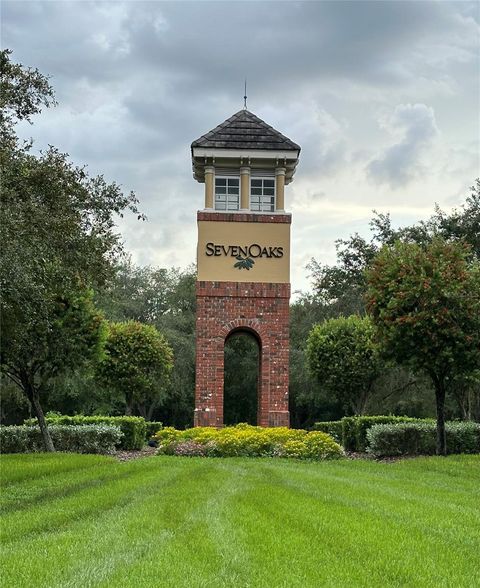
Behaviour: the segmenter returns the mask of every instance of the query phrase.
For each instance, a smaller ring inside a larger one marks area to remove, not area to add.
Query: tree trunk
[[[454,387],[453,393],[458,405],[459,411],[460,411],[462,420],[465,421],[469,420],[469,391],[463,388],[455,389]]]
[[[137,403],[137,409],[140,416],[147,420],[146,415],[146,407],[144,403]]]
[[[445,421],[444,406],[445,408],[445,388],[444,383],[440,378],[436,377],[434,380],[436,400],[437,424],[437,445],[436,449],[437,455],[446,456],[447,452],[446,442]]]
[[[480,422],[480,385],[479,387],[474,389],[473,392],[473,396],[471,412],[471,420],[478,422]]]
[[[355,416],[363,416],[365,413],[370,393],[371,385],[367,390],[360,394],[360,395],[352,404],[353,411]]]
[[[154,411],[156,407],[156,403],[152,403],[149,407],[146,415],[146,419],[147,421],[151,421],[153,416]]]
[[[25,387],[25,391],[30,402],[35,412],[42,435],[46,452],[54,452],[55,450],[48,428],[43,411],[40,403],[38,391],[36,388],[29,383],[27,383]]]
[[[141,403],[136,403],[136,405],[139,415],[145,419],[147,421],[151,421],[154,411],[157,406],[157,402],[154,401],[149,404],[145,402]]]

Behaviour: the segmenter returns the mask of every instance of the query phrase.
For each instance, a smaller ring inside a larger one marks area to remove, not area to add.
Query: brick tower
[[[250,112],[245,108],[191,144],[194,179],[205,184],[205,208],[197,212],[198,230],[197,265],[198,271],[197,292],[195,426],[223,426],[224,362],[224,344],[233,333],[247,332],[254,336],[259,346],[258,406],[257,424],[261,426],[289,426],[288,393],[289,377],[290,228],[292,215],[284,210],[284,187],[292,180],[299,157],[300,147]]]

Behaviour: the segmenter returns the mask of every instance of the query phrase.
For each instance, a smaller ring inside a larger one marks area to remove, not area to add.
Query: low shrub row
[[[60,451],[82,453],[101,453],[105,454],[112,453],[121,443],[123,435],[119,427],[104,424],[86,425],[55,425],[49,425],[49,431],[56,450]],[[41,452],[45,450],[41,432],[38,426],[19,425],[21,426],[0,426],[0,453],[16,453]]]
[[[436,424],[432,422],[415,423],[407,422],[394,424],[376,424],[367,431],[368,446],[367,451],[375,457],[399,456],[408,455],[434,455],[436,451]],[[447,450],[448,454],[469,453],[480,453],[480,423],[468,422],[446,422],[446,432]]]
[[[146,438],[146,422],[142,417],[126,416],[88,416],[78,415],[74,416],[58,415],[47,415],[46,420],[49,425],[64,425],[68,426],[75,425],[98,425],[102,424],[119,427],[123,435],[119,449],[127,450],[136,450],[140,449],[144,446]],[[30,419],[24,422],[27,425],[36,425],[37,419]]]
[[[314,423],[313,430],[325,432],[332,435],[344,448],[346,451],[357,452],[365,452],[368,446],[367,433],[371,427],[378,424],[413,423],[432,423],[434,420],[426,419],[417,419],[409,417],[395,416],[378,416],[358,416],[344,417],[338,421],[331,421]]]
[[[231,457],[280,457],[317,460],[328,459],[337,459],[343,456],[343,451],[339,444],[327,434],[322,432],[309,432],[305,430],[282,428],[266,428],[256,427],[245,424],[240,424],[236,426],[219,429],[208,427],[199,427],[180,431],[170,427],[160,430],[154,437],[159,445],[159,454],[192,456]]]

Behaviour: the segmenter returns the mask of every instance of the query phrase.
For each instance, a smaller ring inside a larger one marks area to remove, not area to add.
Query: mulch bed
[[[380,457],[375,457],[368,453],[352,452],[346,452],[346,458],[353,460],[366,460],[385,463],[391,463],[407,459],[414,459],[416,456],[402,456]]]
[[[119,461],[124,462],[133,460],[147,457],[155,455],[157,448],[153,447],[146,446],[140,450],[129,450],[117,451],[114,455]]]

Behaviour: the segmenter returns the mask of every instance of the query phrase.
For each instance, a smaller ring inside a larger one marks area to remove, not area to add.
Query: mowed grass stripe
[[[84,487],[73,487],[72,491],[26,510],[14,511],[2,516],[2,542],[7,543],[24,542],[30,534],[35,536],[39,533],[48,533],[59,530],[63,525],[67,525],[90,518],[97,519],[103,515],[129,505],[136,500],[143,500],[151,490],[155,492],[171,482],[176,488],[179,483],[175,478],[182,474],[183,469],[179,467],[168,468],[161,476],[158,468],[139,468],[135,463],[126,465],[113,461],[108,471],[110,475],[106,478],[103,467],[95,484]],[[69,477],[64,481],[67,488],[69,484]]]
[[[103,456],[60,453],[47,454],[13,454],[1,456],[1,478],[3,487],[7,488],[15,484],[24,484],[28,485],[28,481],[36,482],[44,475],[63,474],[91,469],[98,471],[102,466],[108,468],[111,464],[115,462],[114,458],[107,458]]]
[[[215,556],[216,545],[204,530],[204,516],[194,515],[197,510],[205,511],[210,496],[220,489],[217,468],[207,467],[205,461],[199,462],[196,468],[186,461],[173,463],[163,473],[158,459],[147,471],[137,472],[137,464],[133,464],[128,468],[137,487],[135,495],[129,493],[129,500],[114,511],[103,512],[95,522],[75,519],[74,524],[57,533],[55,542],[51,546],[47,537],[47,548],[42,558],[54,564],[55,570],[48,570],[43,562],[34,562],[33,567],[29,564],[29,576],[36,578],[36,586],[96,586],[118,571],[119,579],[111,579],[111,586],[123,585],[125,569],[142,561],[140,585],[144,585],[144,566],[149,552],[160,556],[164,544],[174,540],[177,535],[182,543],[185,535],[195,535],[195,544],[200,538],[204,548],[192,550],[186,563],[193,572],[197,555],[200,571],[204,571],[203,554],[206,550],[209,556]],[[23,550],[26,555],[44,549],[44,536],[22,543],[20,553],[17,546],[13,557],[17,558]],[[119,493],[116,483],[106,485],[104,494]],[[10,567],[8,558],[5,562],[6,569]],[[212,510],[215,503],[211,500]]]
[[[248,482],[249,469],[245,468],[231,460],[227,467],[219,460],[213,460],[208,479],[198,479],[195,483],[204,485],[203,491],[200,495],[187,490],[184,494],[169,496],[164,499],[171,504],[166,513],[188,507],[188,515],[181,526],[161,543],[154,542],[143,559],[130,563],[102,582],[99,586],[121,586],[127,576],[131,586],[150,586],[158,582],[159,573],[167,586],[245,586],[244,577],[250,574],[248,558],[244,546],[235,540],[235,529],[231,523],[231,513],[232,501],[236,495],[243,492]]]
[[[293,540],[285,550],[281,541],[277,545],[276,557],[269,558],[277,563],[265,573],[279,583],[288,570],[287,566],[277,567],[279,562],[292,562],[292,551],[301,562],[297,570],[299,574],[298,585],[310,578],[317,576],[317,581],[322,585],[329,585],[329,578],[334,578],[332,585],[342,585],[341,576],[346,574],[345,581],[355,581],[354,585],[411,585],[447,585],[449,574],[454,582],[461,577],[460,585],[475,586],[480,579],[476,567],[479,543],[478,528],[459,525],[455,544],[450,536],[439,533],[441,540],[437,542],[430,532],[433,524],[428,516],[422,520],[422,509],[413,510],[408,518],[397,514],[395,499],[383,504],[383,500],[372,500],[370,491],[370,509],[362,495],[365,489],[358,485],[355,492],[333,494],[327,484],[315,490],[307,488],[307,484],[301,484],[297,489],[307,499],[300,499],[293,486],[291,471],[283,488],[277,479],[274,492],[278,497],[271,496],[271,501],[262,511],[262,524],[267,535],[281,536],[280,529],[284,526],[294,531]],[[247,521],[246,513],[256,501],[258,506],[265,503],[260,493],[250,496],[245,496],[236,512]],[[449,545],[444,561],[450,573],[445,577],[443,565],[435,574],[435,560],[445,547],[445,543]],[[274,504],[284,504],[284,515],[276,514]],[[269,560],[261,549],[258,553],[258,562]],[[476,571],[473,576],[462,578],[467,569]],[[405,566],[405,554],[415,565],[411,567]],[[475,531],[476,542],[468,534],[471,529]],[[246,538],[252,535],[252,529],[245,529]],[[447,527],[452,524],[452,519],[441,522]],[[369,568],[369,575],[365,577],[365,567]]]
[[[480,467],[471,469],[468,477],[457,476],[451,480],[448,469],[445,477],[437,475],[442,471],[435,470],[435,477],[428,476],[430,464],[435,463],[431,458],[424,460],[423,481],[417,471],[414,476],[407,476],[411,472],[404,466],[413,462],[406,461],[388,464],[388,484],[382,484],[383,477],[379,475],[378,464],[371,463],[375,470],[364,470],[364,462],[348,463],[350,479],[336,475],[334,469],[336,465],[306,479],[302,472],[294,469],[289,470],[288,483],[301,490],[314,492],[316,496],[323,488],[325,497],[330,496],[332,500],[336,499],[335,489],[340,480],[343,488],[342,497],[349,502],[355,499],[355,507],[360,510],[364,508],[369,509],[372,503],[372,487],[375,491],[377,511],[384,504],[384,515],[400,519],[405,513],[410,519],[412,508],[421,507],[424,515],[430,512],[441,526],[443,518],[448,521],[451,514],[456,519],[460,516],[464,517],[464,524],[470,527],[478,539],[480,531]],[[444,510],[446,515],[439,521],[434,508],[425,507],[437,507]],[[464,459],[461,457],[452,457],[451,460]],[[352,477],[354,468],[358,469]],[[455,462],[449,461],[448,466]],[[452,529],[449,524],[447,530]]]
[[[268,586],[480,586],[478,561],[480,549],[478,515],[480,500],[480,458],[472,456],[411,460],[390,464],[357,461],[310,463],[277,460],[217,459],[154,457],[124,464],[100,457],[81,470],[91,484],[93,470],[98,467],[98,484],[80,488],[81,475],[66,468],[64,478],[66,486],[72,480],[68,494],[46,499],[3,517],[8,526],[3,551],[3,586],[123,586],[146,587],[160,583],[164,586]],[[31,455],[4,471],[5,496],[11,488],[19,488],[18,467],[34,472],[31,462],[44,457]],[[82,469],[82,460],[90,456],[58,456],[58,467],[49,459],[57,488],[69,457]],[[24,479],[25,487],[35,488],[35,478]],[[46,470],[39,466],[40,480],[44,480]],[[18,482],[9,485],[9,471]]]
[[[127,469],[118,467],[115,474],[111,467],[104,467],[108,464],[98,464],[104,468],[92,466],[75,470],[45,471],[40,477],[36,477],[29,480],[8,485],[8,490],[2,494],[0,502],[0,512],[11,513],[16,511],[40,506],[42,502],[51,502],[54,498],[66,497],[87,488],[101,485],[108,481],[124,477],[129,475]],[[68,478],[64,477],[68,471]]]

